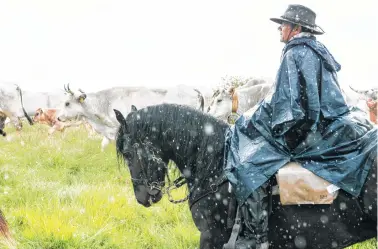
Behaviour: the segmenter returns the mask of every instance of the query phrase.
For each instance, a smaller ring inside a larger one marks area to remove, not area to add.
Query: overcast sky
[[[265,77],[274,78],[278,68],[281,51],[284,44],[279,42],[278,25],[270,21],[269,17],[280,17],[289,3],[298,3],[308,6],[317,13],[317,23],[327,33],[317,38],[328,47],[343,68],[339,74],[340,83],[344,85],[351,84],[357,87],[370,87],[376,85],[378,31],[377,10],[373,5],[375,0],[347,1],[331,1],[327,0],[305,1],[251,1],[195,0],[185,1],[171,0],[145,1],[105,0],[101,1],[91,0],[0,0],[0,81],[18,83],[25,89],[33,88],[39,91],[61,88],[68,82],[87,91],[94,91],[114,86],[131,86],[142,85],[156,87],[162,87],[183,84],[198,86],[211,86],[219,83],[224,76]]]

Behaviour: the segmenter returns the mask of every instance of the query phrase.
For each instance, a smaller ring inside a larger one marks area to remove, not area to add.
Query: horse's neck
[[[181,173],[186,179],[189,186],[199,185],[204,187],[212,182],[202,182],[206,179],[219,176],[223,172],[222,161],[223,163],[224,143],[224,132],[220,132],[215,135],[214,141],[207,143],[203,143],[195,144],[199,141],[203,141],[203,135],[199,133],[196,137],[191,137],[192,142],[186,141],[185,145],[190,145],[190,148],[185,148],[182,143],[169,143],[163,144],[163,148],[167,149],[167,157],[171,160],[175,162]],[[225,131],[226,127],[214,127],[214,129]],[[176,141],[181,141],[178,137]]]

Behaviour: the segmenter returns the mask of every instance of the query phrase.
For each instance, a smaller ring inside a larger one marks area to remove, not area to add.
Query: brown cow
[[[369,113],[370,119],[373,123],[378,124],[377,112],[377,108],[378,100],[368,99],[366,102],[369,109]]]
[[[58,120],[56,116],[58,110],[50,108],[51,109],[46,109],[38,108],[33,118],[33,121],[36,122],[43,124],[46,124],[51,127],[48,132],[49,134],[50,135],[56,131],[60,131],[62,132],[68,127],[78,126],[84,123],[82,121],[70,122],[63,122]],[[88,129],[87,125],[89,125],[90,124],[85,124],[86,128]]]

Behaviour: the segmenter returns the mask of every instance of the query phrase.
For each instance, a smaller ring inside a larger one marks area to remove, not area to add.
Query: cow
[[[21,88],[17,85],[8,83],[0,83],[0,109],[10,120],[10,121],[19,132],[22,128],[22,123],[20,119],[24,117],[27,119],[30,125],[34,125],[32,120],[26,111],[23,104],[23,96]]]
[[[351,86],[349,86],[351,90],[352,90],[359,95],[358,99],[363,101],[364,103],[362,108],[361,109],[366,112],[369,116],[370,121],[376,124],[378,124],[377,115],[377,110],[378,92],[378,88],[375,88],[367,90],[357,90],[355,89]]]
[[[35,113],[33,118],[33,122],[43,124],[45,124],[51,127],[48,132],[49,135],[53,134],[55,131],[59,131],[63,132],[67,127],[71,127],[78,126],[84,123],[82,122],[84,121],[66,122],[62,122],[57,119],[56,115],[58,111],[58,109],[50,108],[46,109],[42,108],[38,108]]]
[[[371,99],[367,100],[367,103],[366,103],[369,109],[369,115],[370,121],[371,121],[376,124],[378,124],[378,120],[377,115],[378,117],[377,107],[378,101],[376,100]]]
[[[226,121],[231,122],[230,118],[232,114],[240,115],[253,107],[262,100],[263,100],[273,85],[270,83],[262,83],[260,84],[255,84],[247,86],[236,87],[231,87],[228,89],[225,88],[216,90],[213,95],[211,103],[207,110],[209,114],[219,119]]]
[[[66,121],[82,117],[92,126],[97,133],[103,135],[103,139],[101,143],[101,151],[103,151],[110,141],[114,141],[119,124],[115,116],[113,109],[119,110],[126,116],[131,110],[131,105],[141,108],[162,103],[174,103],[186,105],[202,110],[204,109],[203,98],[200,92],[189,87],[183,86],[174,87],[169,89],[155,89],[143,87],[116,87],[92,93],[86,93],[82,90],[72,91],[67,84],[65,88],[68,95],[65,101],[59,109],[61,109],[57,116],[59,121]]]

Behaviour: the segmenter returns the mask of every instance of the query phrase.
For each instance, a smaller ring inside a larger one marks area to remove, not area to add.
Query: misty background
[[[115,86],[133,86],[166,87],[182,84],[192,85],[202,89],[208,89],[220,83],[222,77],[229,76],[254,77],[267,77],[274,78],[279,66],[281,51],[284,45],[280,41],[278,25],[270,21],[269,17],[280,17],[290,3],[298,3],[308,6],[317,13],[316,23],[327,32],[317,38],[328,47],[342,67],[338,78],[343,86],[352,85],[360,89],[376,86],[377,51],[378,37],[376,10],[373,0],[351,1],[327,1],[323,0],[311,1],[249,1],[197,0],[185,1],[161,0],[157,1],[79,0],[67,0],[63,1],[51,0],[0,0],[0,81],[17,83],[24,89],[40,91],[49,91],[63,88],[63,84],[70,83],[72,88],[79,87],[88,92],[95,91]]]

